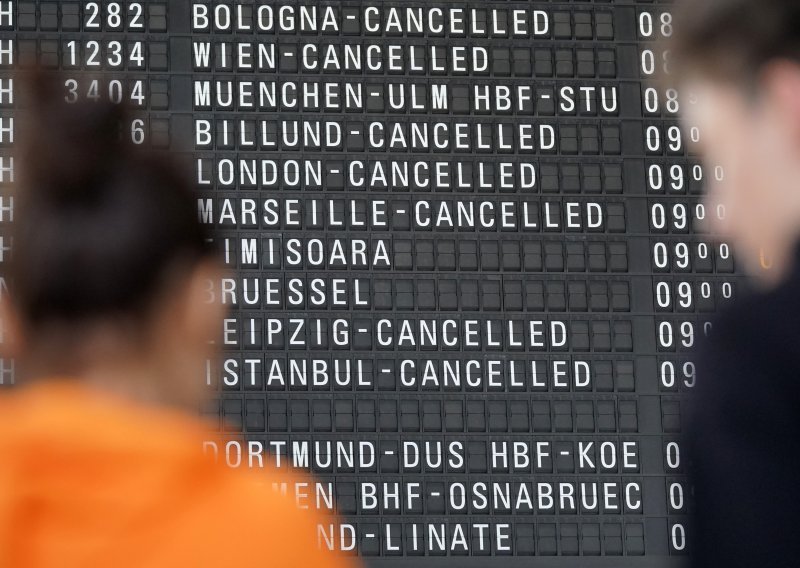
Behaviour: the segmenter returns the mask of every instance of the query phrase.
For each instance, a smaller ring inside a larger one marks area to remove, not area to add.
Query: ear
[[[800,64],[787,59],[780,59],[767,64],[760,77],[762,90],[765,95],[765,104],[769,106],[769,112],[774,116],[786,127],[792,140],[800,147]]]
[[[222,321],[225,316],[226,310],[219,298],[219,283],[225,275],[225,270],[217,260],[207,260],[199,262],[185,282],[181,299],[177,304],[177,315],[183,338],[196,345],[208,343],[212,341],[218,343],[222,330]]]
[[[19,357],[24,348],[24,339],[21,322],[16,309],[11,302],[7,293],[0,295],[0,356],[7,358],[14,358]]]

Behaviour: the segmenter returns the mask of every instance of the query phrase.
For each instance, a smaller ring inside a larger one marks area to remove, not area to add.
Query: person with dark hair
[[[664,80],[681,91],[682,121],[701,132],[697,149],[706,166],[723,168],[723,180],[710,183],[704,198],[710,208],[724,203],[725,216],[713,216],[712,237],[731,243],[738,264],[756,285],[754,291],[719,314],[697,356],[698,383],[690,405],[686,439],[690,461],[689,472],[695,495],[692,562],[695,567],[791,567],[799,564],[796,534],[800,528],[800,497],[798,443],[800,439],[800,173],[800,2],[793,0],[685,0],[674,5],[675,27],[667,46],[671,73]]]
[[[318,527],[337,523],[333,515],[297,507],[289,487],[310,482],[297,474],[269,468],[250,472],[229,469],[202,453],[203,441],[213,433],[196,415],[202,402],[213,394],[205,385],[205,361],[215,356],[215,343],[224,314],[223,307],[209,297],[207,283],[224,277],[222,265],[197,214],[190,181],[169,156],[142,149],[119,135],[123,122],[130,119],[119,105],[83,101],[68,105],[58,82],[40,72],[30,82],[28,125],[20,156],[23,167],[16,200],[12,256],[6,275],[8,290],[1,301],[5,356],[15,357],[20,385],[0,397],[0,567],[111,566],[119,567],[254,566],[342,568],[351,564],[346,558],[324,552],[318,545]]]

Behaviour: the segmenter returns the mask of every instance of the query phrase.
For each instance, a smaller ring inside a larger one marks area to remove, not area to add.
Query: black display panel
[[[136,110],[129,132],[133,142],[176,150],[192,165],[200,219],[214,226],[232,277],[213,284],[210,293],[232,307],[223,330],[224,357],[209,363],[205,381],[221,395],[204,413],[224,431],[243,431],[246,442],[217,444],[210,435],[207,449],[234,466],[286,463],[313,471],[316,485],[291,488],[302,506],[336,507],[343,524],[319,527],[320,544],[358,554],[374,566],[678,566],[689,545],[685,524],[691,502],[680,438],[683,406],[696,381],[690,350],[709,328],[709,316],[741,287],[728,245],[704,243],[694,225],[725,210],[710,210],[699,201],[703,184],[725,176],[721,169],[702,166],[687,148],[698,129],[678,129],[678,94],[648,82],[669,60],[658,42],[673,33],[669,5],[655,2],[355,1],[291,2],[105,1],[0,1],[0,228],[5,235],[13,215],[15,109],[23,105],[11,69],[30,62],[66,71],[65,96],[122,100]],[[14,384],[13,361],[4,360],[0,380]],[[12,243],[0,235],[0,262]]]

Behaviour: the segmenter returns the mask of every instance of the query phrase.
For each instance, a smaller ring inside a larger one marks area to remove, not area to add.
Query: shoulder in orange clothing
[[[336,522],[332,516],[313,510],[296,508],[292,498],[272,488],[283,483],[292,484],[303,478],[299,473],[260,468],[257,473],[230,470],[202,455],[202,441],[210,434],[203,423],[176,411],[146,407],[91,390],[67,379],[37,384],[0,397],[0,566],[29,567],[115,566],[120,567],[232,566],[342,568],[354,565],[353,560],[321,550],[317,543],[317,525]]]

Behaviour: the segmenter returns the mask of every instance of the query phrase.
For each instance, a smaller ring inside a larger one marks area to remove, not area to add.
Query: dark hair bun
[[[103,182],[130,151],[130,144],[126,144],[120,135],[127,113],[121,105],[83,99],[71,104],[66,103],[64,84],[56,80],[55,75],[40,71],[32,72],[26,83],[28,88],[27,99],[31,105],[27,118],[28,123],[22,145],[24,163],[28,165],[23,172],[27,191],[33,191],[38,198],[60,206],[79,204],[98,199],[103,190]]]
[[[206,225],[200,224],[190,179],[170,155],[154,152],[131,142],[129,136],[120,136],[131,126],[125,108],[109,103],[89,101],[66,102],[64,84],[57,76],[37,71],[27,83],[32,104],[23,135],[23,155],[18,196],[16,200],[12,257],[9,267],[10,294],[27,323],[34,326],[58,320],[69,323],[120,315],[141,320],[167,274],[172,274],[175,266],[213,254]]]

